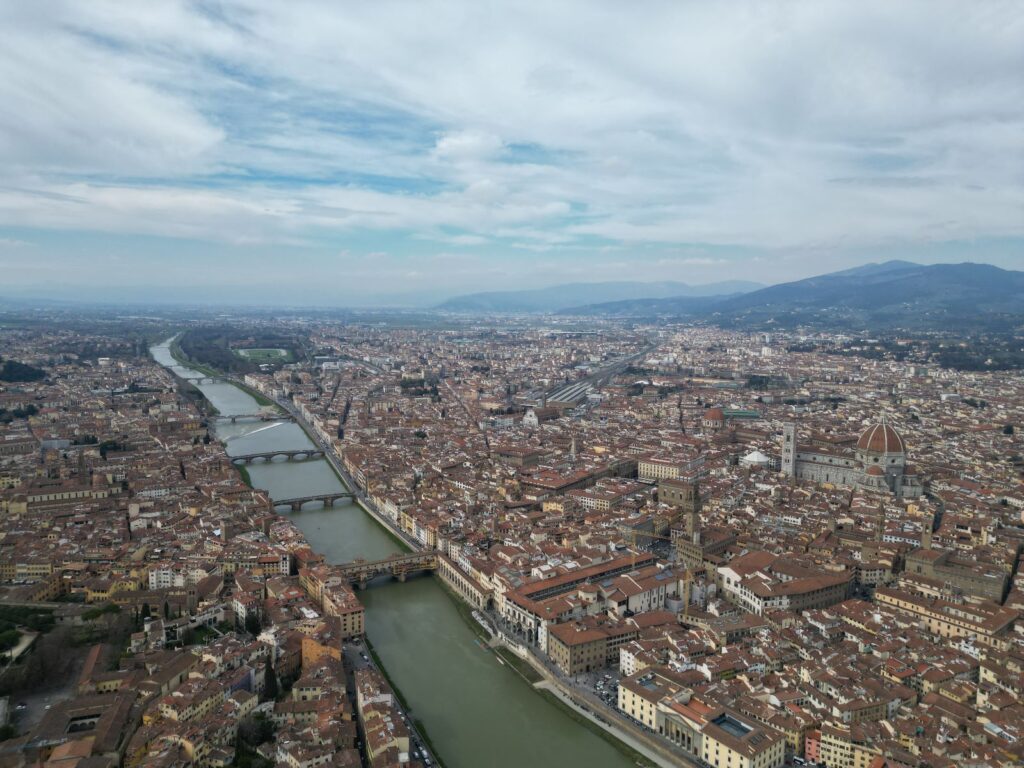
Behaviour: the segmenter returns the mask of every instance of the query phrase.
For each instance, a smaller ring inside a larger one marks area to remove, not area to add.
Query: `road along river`
[[[635,762],[605,739],[587,729],[538,692],[482,645],[460,614],[452,596],[435,577],[429,576],[404,582],[379,581],[358,595],[366,607],[366,633],[388,674],[408,703],[412,717],[421,723],[446,768],[635,768]],[[372,561],[404,548],[359,505],[342,501],[325,510],[317,501],[294,513],[281,508],[304,532],[313,548],[335,564],[361,557]],[[344,486],[325,459],[299,461],[256,462],[246,467],[253,486],[268,490],[271,498],[282,499],[344,490]],[[315,447],[299,425],[289,422],[220,423],[216,427],[216,436],[225,443],[229,455]],[[251,395],[228,382],[198,384],[204,395],[223,416],[257,413],[261,407]],[[205,375],[178,364],[171,353],[168,341],[150,348],[154,359],[180,377],[197,379]]]

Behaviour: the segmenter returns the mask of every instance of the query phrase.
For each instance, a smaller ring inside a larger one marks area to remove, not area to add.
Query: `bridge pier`
[[[434,553],[415,552],[410,554],[396,555],[374,562],[357,561],[343,567],[342,574],[348,579],[349,583],[357,586],[361,590],[367,588],[369,582],[379,576],[388,575],[402,583],[406,582],[410,574],[414,574],[424,571],[435,571],[438,567],[438,556]]]
[[[229,423],[237,423],[241,421],[254,422],[294,422],[294,418],[288,414],[280,414],[261,412],[261,413],[225,415],[218,415],[210,418],[219,422]]]
[[[318,501],[322,502],[325,508],[333,507],[339,500],[347,498],[353,498],[353,494],[349,492],[340,492],[338,493],[320,494],[308,496],[274,500],[274,507],[280,507],[289,506],[292,511],[299,511],[304,503]]]
[[[266,463],[274,462],[277,458],[282,458],[286,461],[304,461],[317,459],[324,456],[323,451],[311,450],[285,450],[271,451],[237,455],[229,457],[233,462],[248,464],[253,463],[258,459],[263,459]]]

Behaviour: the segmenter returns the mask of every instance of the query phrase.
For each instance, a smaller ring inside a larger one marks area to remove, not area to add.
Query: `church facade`
[[[902,498],[914,498],[923,494],[923,488],[916,475],[907,466],[905,444],[902,437],[883,417],[879,423],[869,426],[860,436],[854,448],[824,448],[800,443],[797,425],[791,422],[784,424],[781,449],[781,470],[786,475],[798,479],[890,493]]]

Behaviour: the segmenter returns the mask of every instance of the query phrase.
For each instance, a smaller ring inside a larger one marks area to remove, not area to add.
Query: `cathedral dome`
[[[857,450],[875,453],[905,453],[905,449],[903,439],[896,430],[887,424],[884,420],[880,423],[870,426],[861,434],[857,444]]]
[[[705,421],[715,421],[722,422],[725,418],[724,411],[718,407],[712,407],[706,411],[703,417]]]

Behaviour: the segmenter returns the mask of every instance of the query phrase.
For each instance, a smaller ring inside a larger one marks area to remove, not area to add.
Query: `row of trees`
[[[0,676],[0,696],[14,696],[31,691],[64,685],[72,675],[76,655],[66,651],[72,643],[71,628],[63,625],[57,627],[52,631],[38,638],[32,651],[24,655],[18,663],[8,665]]]
[[[11,382],[29,382],[41,380],[46,376],[45,372],[41,369],[10,359],[5,359],[0,366],[0,381]]]
[[[36,608],[25,606],[0,606],[0,630],[7,630],[20,625],[39,632],[47,632],[54,627],[55,621],[52,610],[47,608]]]
[[[38,408],[33,404],[29,404],[23,408],[8,409],[4,408],[0,408],[0,423],[10,423],[16,418],[26,418],[38,414]]]
[[[188,358],[198,363],[229,373],[247,373],[258,369],[258,362],[247,359],[236,353],[232,347],[232,342],[245,341],[248,346],[259,348],[277,348],[286,350],[286,355],[280,362],[295,358],[297,346],[294,339],[270,334],[254,336],[230,327],[205,327],[192,329],[184,333],[177,344]]]

